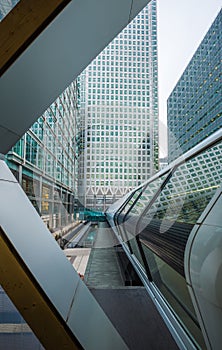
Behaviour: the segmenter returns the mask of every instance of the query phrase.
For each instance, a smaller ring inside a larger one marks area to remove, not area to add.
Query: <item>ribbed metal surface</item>
[[[159,220],[152,220],[149,225],[145,228],[139,236],[142,243],[143,243],[156,254],[173,268],[184,277],[184,253],[187,240],[190,233],[194,225],[180,222],[174,222],[164,233],[160,233],[160,224],[163,229],[163,222]],[[169,227],[169,221],[167,226]]]

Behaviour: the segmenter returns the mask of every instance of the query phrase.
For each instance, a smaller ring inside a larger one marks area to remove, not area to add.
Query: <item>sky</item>
[[[159,104],[160,126],[160,156],[165,156],[167,152],[166,132],[167,114],[166,101],[189,62],[213,22],[221,8],[222,4],[222,0],[157,0],[158,39],[158,63],[159,85]]]

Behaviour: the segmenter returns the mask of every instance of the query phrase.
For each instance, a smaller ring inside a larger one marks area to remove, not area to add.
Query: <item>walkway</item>
[[[156,308],[152,300],[143,286],[125,286],[122,276],[120,266],[117,255],[117,250],[113,247],[118,244],[113,232],[106,223],[99,223],[99,227],[95,242],[90,255],[84,278],[85,283],[89,288],[97,301],[103,309],[129,348],[129,350],[179,350]]]
[[[87,267],[85,273],[84,280],[89,288],[116,288],[125,285],[122,277],[121,272],[116,253],[114,246],[118,244],[118,242],[115,237],[112,231],[107,224],[102,222],[98,224],[97,236],[94,243],[94,247],[92,248]]]

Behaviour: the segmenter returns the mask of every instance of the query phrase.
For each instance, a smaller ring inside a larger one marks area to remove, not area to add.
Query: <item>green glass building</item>
[[[53,231],[66,226],[73,222],[74,218],[74,206],[77,190],[77,182],[78,160],[76,146],[76,140],[79,120],[78,103],[78,90],[77,83],[73,82],[56,100],[34,124],[22,138],[21,138],[7,155],[7,163],[45,223]]]
[[[184,72],[168,99],[167,104],[168,126],[168,154],[169,162],[173,160],[193,147],[220,128],[222,127],[222,98],[221,79],[222,57],[222,11],[221,9],[212,25],[202,41]]]

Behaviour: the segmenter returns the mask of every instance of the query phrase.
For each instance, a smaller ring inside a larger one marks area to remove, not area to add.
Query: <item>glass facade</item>
[[[74,214],[77,201],[78,157],[77,142],[79,119],[78,96],[78,87],[76,82],[73,82],[56,100],[34,124],[20,140],[15,145],[7,155],[6,161],[12,172],[15,176],[35,208],[56,239],[71,229],[76,225],[76,219]],[[0,286],[0,348],[9,349],[35,349],[37,350],[44,349],[41,344]]]
[[[187,286],[184,268],[184,256],[188,239],[194,226],[221,185],[222,177],[221,161],[222,151],[221,138],[206,149],[201,150],[188,159],[178,164],[161,175],[153,178],[145,185],[135,190],[120,209],[116,206],[115,223],[121,240],[136,264],[140,266],[148,281],[157,288],[168,305],[195,345],[196,349],[206,349],[202,333]]]
[[[77,194],[77,183],[78,159],[76,147],[76,140],[79,120],[78,103],[78,90],[77,83],[75,82],[69,86],[33,125],[25,135],[21,138],[7,155],[7,163],[28,196],[34,206],[50,230],[54,231],[68,225],[74,221],[74,204]]]
[[[221,82],[220,78],[222,65],[222,49],[221,45],[222,39],[222,10],[221,10],[194,55],[168,99],[167,105],[168,113],[168,142],[169,162],[175,159],[180,155],[184,153],[213,133],[217,130],[222,127],[222,95]]]
[[[134,187],[143,182],[158,169],[158,88],[157,55],[157,36],[156,1],[152,1],[142,11],[106,48],[86,69],[80,77],[81,103],[81,112],[83,123],[82,127],[84,140],[82,148],[79,187],[84,196],[80,199],[86,207],[103,210],[111,203],[125,194]]]

